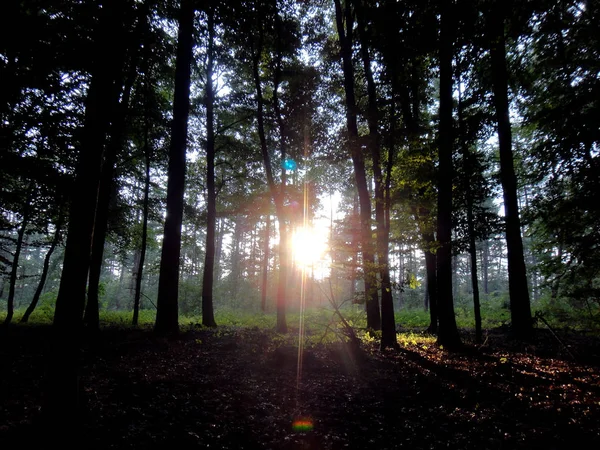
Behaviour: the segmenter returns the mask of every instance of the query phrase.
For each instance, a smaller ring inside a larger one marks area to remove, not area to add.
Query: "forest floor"
[[[413,335],[401,343],[401,350],[380,352],[373,343],[362,343],[359,348],[339,343],[316,345],[303,349],[302,370],[298,372],[298,352],[291,339],[261,328],[229,328],[188,330],[171,339],[153,337],[150,331],[104,328],[99,344],[83,348],[80,377],[84,410],[80,416],[81,446],[90,449],[152,448],[279,449],[536,449],[567,449],[580,442],[590,449],[600,448],[600,340],[579,334],[562,335],[564,346],[548,332],[540,329],[528,345],[512,341],[500,330],[489,331],[483,346],[469,345],[470,335],[464,332],[465,350],[451,353]],[[14,327],[4,331],[0,348],[0,449],[23,448],[36,436],[36,422],[40,415],[45,343],[49,338],[49,327]]]

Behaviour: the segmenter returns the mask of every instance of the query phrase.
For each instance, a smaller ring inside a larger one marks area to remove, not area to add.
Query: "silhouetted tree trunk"
[[[238,216],[234,218],[234,227],[232,239],[231,266],[230,281],[231,279],[231,296],[234,301],[237,300],[238,294],[238,286],[241,273],[241,268],[240,245],[243,237],[242,222],[242,217]]]
[[[134,302],[132,323],[133,327],[138,325],[141,294],[141,287],[143,276],[143,270],[147,247],[148,222],[149,208],[150,174],[150,156],[151,150],[148,136],[149,132],[149,126],[146,122],[144,149],[145,170],[143,208],[142,217],[142,233],[139,257],[138,268],[136,273],[135,286]]]
[[[225,219],[221,218],[217,220],[216,231],[215,259],[215,277],[216,281],[220,281],[222,276],[222,266],[221,268],[223,238],[225,225]]]
[[[483,288],[485,295],[489,294],[489,286],[488,282],[489,278],[489,239],[487,239],[483,242],[482,255],[482,264]]]
[[[126,121],[131,95],[137,72],[137,56],[140,42],[139,37],[141,26],[139,24],[135,37],[131,39],[128,50],[130,58],[129,67],[124,84],[122,84],[122,68],[125,63],[126,52],[122,50],[113,54],[119,68],[115,75],[115,84],[112,97],[114,116],[110,130],[110,140],[105,152],[105,156],[101,174],[94,225],[94,232],[92,246],[87,293],[87,300],[83,322],[88,330],[99,330],[99,290],[100,280],[104,258],[104,250],[108,225],[109,210],[115,187],[115,164],[124,144]],[[146,20],[147,6],[142,9],[141,22]],[[122,86],[122,99],[120,91]]]
[[[57,220],[55,233],[49,249],[44,259],[43,268],[41,276],[38,285],[31,302],[20,321],[22,323],[26,323],[37,306],[43,290],[49,270],[50,260],[53,253],[61,238],[63,217],[62,216]]]
[[[381,330],[381,319],[377,289],[371,222],[371,202],[366,175],[364,157],[359,141],[357,118],[358,110],[356,105],[354,71],[352,60],[352,49],[354,16],[349,2],[347,2],[343,11],[340,0],[334,0],[335,5],[337,30],[340,44],[340,54],[344,76],[344,83],[348,137],[356,184],[359,196],[361,227],[361,244],[362,264],[364,273],[365,295],[367,318],[367,328],[374,330]]]
[[[427,290],[429,303],[430,323],[428,329],[428,333],[437,334],[438,330],[438,311],[437,288],[437,269],[436,252],[432,251],[435,241],[433,233],[423,233],[422,236],[425,247],[424,256],[425,254],[425,260],[427,283]]]
[[[517,181],[514,168],[512,148],[512,136],[509,115],[508,82],[508,74],[506,64],[504,21],[505,4],[497,1],[491,11],[489,28],[493,34],[490,51],[492,64],[493,90],[498,130],[500,161],[500,175],[503,193],[505,215],[509,284],[509,289],[512,329],[515,335],[525,339],[531,335],[533,328],[528,287],[527,282],[519,214],[517,191]]]
[[[439,128],[438,211],[438,239],[440,246],[437,252],[438,317],[439,321],[438,340],[439,344],[449,347],[455,347],[461,344],[456,324],[453,302],[452,285],[452,251],[451,242],[452,220],[453,141],[452,92],[453,26],[453,4],[452,0],[446,0],[442,5],[440,23],[440,104],[439,109],[440,121]]]
[[[481,344],[482,338],[482,333],[481,312],[479,292],[477,264],[477,257],[474,214],[473,209],[473,194],[471,185],[468,181],[465,187],[465,191],[467,214],[467,223],[469,239],[469,249],[471,272],[471,280],[475,322],[475,328],[476,342]],[[463,108],[461,86],[458,87],[458,116],[460,144],[463,162],[463,168],[464,176],[468,177],[472,171],[469,161],[471,154],[466,142],[464,141],[462,132],[463,122],[463,118],[462,114]]]
[[[179,329],[178,322],[178,294],[182,224],[184,200],[186,155],[191,68],[193,48],[193,36],[195,9],[193,0],[182,0],[180,10],[175,78],[175,85],[171,139],[169,154],[167,193],[166,215],[161,256],[155,327],[155,332],[160,334],[177,333]]]
[[[114,169],[114,165],[116,161],[116,143],[110,145],[107,151],[107,156],[103,165],[98,198],[98,204],[95,217],[95,222],[90,263],[87,300],[83,322],[88,329],[93,330],[99,330],[99,287],[102,268],[104,257],[104,249],[108,224],[108,218],[109,208],[113,187]]]
[[[80,335],[82,327],[95,218],[104,147],[113,105],[115,80],[120,80],[122,68],[114,52],[122,44],[125,13],[129,7],[129,3],[115,0],[105,0],[99,12],[98,28],[95,34],[95,59],[92,66],[91,78],[85,106],[85,117],[69,212],[69,220],[62,274],[57,299],[54,320],[54,338],[52,352],[49,356],[45,385],[45,395],[42,412],[48,433],[55,438],[70,436],[78,429],[77,423],[80,416],[78,367]]]
[[[9,292],[7,300],[7,314],[5,318],[4,325],[7,326],[11,323],[14,313],[14,302],[16,282],[18,273],[19,261],[26,229],[29,224],[31,207],[30,203],[32,199],[33,187],[31,184],[28,188],[24,207],[22,212],[23,214],[20,227],[17,232],[17,237],[15,250],[11,267],[9,282]]]
[[[368,105],[367,118],[369,133],[368,146],[371,154],[374,179],[375,215],[377,235],[376,243],[377,267],[380,275],[381,287],[381,328],[382,332],[381,349],[398,347],[396,335],[393,299],[389,268],[388,248],[389,232],[386,223],[386,203],[385,192],[386,186],[381,165],[381,137],[379,131],[379,117],[376,88],[371,66],[371,60],[367,43],[366,26],[364,22],[364,11],[361,6],[361,0],[356,0],[358,25],[364,74],[367,84]]]
[[[259,67],[263,44],[263,33],[261,28],[258,38],[257,46],[254,50],[253,59],[253,73],[255,85],[257,108],[257,115],[258,131],[261,147],[261,152],[266,173],[268,186],[275,206],[279,227],[280,242],[279,245],[279,277],[276,300],[277,320],[277,331],[281,333],[287,333],[286,310],[286,288],[288,281],[288,275],[290,262],[289,251],[289,245],[288,226],[286,222],[286,215],[284,209],[285,186],[286,182],[285,169],[283,169],[281,184],[279,188],[276,186],[272,171],[271,158],[268,150],[265,133],[264,122],[264,101],[260,76]],[[286,156],[282,151],[282,159]]]
[[[207,26],[208,30],[207,60],[206,75],[205,96],[207,139],[206,149],[207,177],[206,183],[207,191],[207,228],[202,290],[202,324],[213,328],[217,325],[215,321],[213,307],[213,295],[215,251],[216,205],[215,174],[215,144],[214,121],[214,95],[213,80],[214,48],[214,13],[209,6]]]
[[[270,253],[270,233],[271,219],[270,214],[267,214],[266,217],[265,236],[263,244],[263,268],[262,272],[261,295],[261,310],[266,313],[266,307],[268,288],[268,273]]]

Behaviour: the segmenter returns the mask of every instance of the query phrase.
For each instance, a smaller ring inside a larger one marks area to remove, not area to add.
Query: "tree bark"
[[[452,30],[453,0],[447,0],[443,3],[441,12],[440,51],[440,63],[439,152],[438,187],[438,239],[440,246],[437,253],[438,314],[439,318],[438,343],[450,348],[460,346],[460,341],[454,311],[452,287],[452,250],[451,241],[452,223],[453,139],[452,94],[453,84],[452,79],[453,35]]]
[[[371,201],[368,188],[364,158],[359,140],[357,119],[358,109],[356,105],[354,71],[352,60],[352,47],[353,15],[349,1],[343,11],[340,0],[334,0],[338,35],[340,43],[340,54],[344,76],[344,83],[347,127],[351,158],[353,163],[356,186],[358,191],[360,208],[362,265],[364,274],[365,296],[367,319],[367,328],[374,330],[381,330],[381,319],[377,289],[373,243],[371,224]]]
[[[159,334],[167,334],[178,333],[179,329],[178,318],[178,292],[182,225],[184,200],[186,155],[191,69],[193,50],[193,35],[195,10],[193,0],[182,0],[180,12],[175,77],[175,85],[171,142],[169,153],[166,216],[164,230],[164,236],[161,254],[156,318],[154,330]]]
[[[517,191],[517,179],[515,174],[512,147],[512,137],[509,113],[508,84],[508,75],[506,63],[506,56],[504,26],[504,5],[497,1],[491,11],[490,20],[490,28],[493,33],[490,52],[492,62],[493,86],[493,92],[498,130],[500,161],[500,175],[503,193],[505,215],[511,320],[512,329],[516,336],[526,339],[532,335],[533,328],[526,272],[519,214]]]
[[[202,290],[202,324],[209,327],[213,327],[217,325],[214,317],[213,302],[214,269],[215,257],[216,202],[215,177],[215,143],[214,120],[214,95],[213,80],[214,48],[214,12],[209,7],[208,16],[208,36],[206,77],[205,96],[207,139],[206,151],[207,173],[207,225],[205,255]]]

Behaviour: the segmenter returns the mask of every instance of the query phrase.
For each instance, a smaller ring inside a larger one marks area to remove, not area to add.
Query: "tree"
[[[381,330],[381,319],[375,274],[375,264],[371,226],[371,202],[367,182],[364,156],[360,145],[357,120],[358,110],[355,95],[355,83],[352,57],[354,22],[354,13],[349,0],[342,8],[341,0],[334,0],[340,56],[344,78],[344,83],[348,145],[354,168],[355,180],[359,197],[361,225],[361,248],[362,262],[365,290],[365,298],[367,314],[367,328],[374,330]]]
[[[452,252],[451,246],[452,208],[453,153],[454,141],[452,107],[453,103],[452,94],[453,85],[452,80],[453,36],[452,30],[454,25],[452,20],[454,12],[453,0],[446,0],[442,2],[440,16],[440,81],[439,132],[438,203],[438,226],[437,233],[440,247],[437,251],[437,283],[438,289],[437,296],[439,321],[438,342],[447,347],[455,347],[461,344],[457,328],[454,311],[452,289],[452,264],[451,260]]]
[[[202,321],[203,325],[212,327],[216,326],[213,310],[213,296],[215,249],[216,209],[215,170],[215,143],[214,120],[214,99],[213,76],[215,31],[214,26],[214,11],[212,7],[208,7],[207,14],[208,40],[207,44],[206,67],[205,102],[206,112],[206,154],[207,170],[206,177],[207,199],[207,220],[206,247],[202,291]]]
[[[523,338],[527,338],[532,334],[533,328],[523,249],[517,192],[517,180],[515,175],[512,148],[512,135],[509,114],[508,81],[506,58],[504,22],[504,13],[506,5],[495,2],[489,12],[489,29],[492,34],[490,41],[490,51],[492,66],[494,100],[498,132],[500,160],[500,175],[503,191],[508,259],[509,288],[512,328],[516,335]]]
[[[54,433],[62,433],[66,424],[70,425],[76,421],[79,405],[79,390],[77,373],[79,336],[82,324],[94,226],[94,221],[104,148],[118,83],[122,69],[119,58],[113,58],[112,50],[120,44],[124,30],[123,15],[130,6],[129,2],[108,0],[98,12],[99,17],[94,40],[96,58],[91,70],[91,79],[86,101],[85,119],[70,206],[64,261],[54,318],[55,339],[47,373],[46,401],[43,412],[47,422]]]
[[[178,293],[182,223],[184,198],[186,156],[187,134],[189,110],[190,77],[193,45],[193,35],[195,11],[192,0],[182,0],[180,9],[175,76],[175,90],[173,108],[173,117],[169,155],[166,216],[160,266],[160,270],[155,331],[160,334],[178,333]]]
[[[379,119],[378,96],[372,69],[372,63],[369,50],[365,16],[365,9],[362,4],[362,0],[356,0],[358,28],[363,66],[363,71],[366,79],[368,100],[367,111],[367,119],[369,131],[369,138],[366,145],[370,149],[374,183],[375,221],[377,230],[376,249],[378,271],[380,275],[381,291],[381,327],[382,333],[381,348],[397,348],[397,343],[392,288],[389,266],[389,228],[386,222],[389,215],[389,184],[391,176],[391,168],[393,164],[393,144],[389,150],[387,175],[384,179],[382,167],[382,141],[379,129]],[[395,120],[391,116],[390,121]]]
[[[9,293],[7,301],[7,314],[4,322],[4,326],[8,326],[12,320],[14,313],[14,304],[15,288],[19,264],[19,260],[23,244],[24,237],[31,218],[31,205],[33,190],[33,186],[31,183],[27,189],[27,191],[25,202],[22,213],[22,219],[17,234],[15,249],[12,262],[9,283]]]
[[[48,274],[50,264],[50,260],[61,239],[63,230],[63,220],[64,220],[62,211],[61,211],[55,225],[54,235],[49,248],[44,259],[42,273],[36,290],[30,304],[27,308],[20,321],[22,323],[27,323],[31,314],[33,313],[40,299]]]

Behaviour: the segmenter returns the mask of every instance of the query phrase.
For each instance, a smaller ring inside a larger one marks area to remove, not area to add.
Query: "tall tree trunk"
[[[115,117],[111,124],[109,144],[106,149],[100,180],[94,224],[94,231],[92,245],[86,304],[83,323],[90,330],[99,330],[99,287],[102,268],[104,261],[104,249],[108,227],[108,216],[114,188],[115,165],[120,151],[123,147],[125,136],[126,119],[133,87],[137,73],[137,55],[140,41],[136,39],[132,39],[128,50],[130,55],[129,68],[124,85],[119,78],[115,83],[112,100],[114,105]],[[125,51],[120,51],[114,55],[118,58],[119,74],[120,79],[126,57]],[[147,6],[143,8],[144,14],[140,19],[140,23],[146,20]],[[141,24],[138,28],[136,36],[140,34]],[[119,91],[122,86],[122,99]]]
[[[238,296],[238,285],[241,274],[241,269],[240,246],[243,235],[242,225],[241,221],[243,220],[240,216],[234,217],[234,231],[232,239],[231,271],[230,277],[231,279],[231,294],[232,300],[236,301]]]
[[[264,101],[260,76],[259,66],[262,49],[262,41],[263,37],[261,28],[259,35],[258,45],[253,56],[253,72],[256,94],[258,131],[261,147],[261,151],[269,188],[273,201],[275,205],[279,228],[280,241],[279,246],[279,277],[276,300],[277,320],[277,331],[281,333],[287,333],[286,310],[286,289],[288,281],[288,274],[290,261],[289,254],[289,247],[288,226],[286,222],[286,215],[284,209],[285,181],[285,169],[283,169],[281,188],[277,188],[273,175],[270,155],[267,146],[264,124]]]
[[[268,274],[270,254],[270,235],[271,219],[270,214],[266,214],[266,218],[265,237],[263,243],[263,267],[262,272],[261,295],[261,311],[266,312],[267,308],[266,304],[267,300],[268,286]]]
[[[482,257],[482,261],[483,283],[483,287],[485,295],[489,294],[489,281],[488,283],[489,277],[489,239],[487,239],[483,242]]]
[[[207,140],[206,151],[207,173],[207,225],[205,255],[202,290],[202,324],[213,328],[217,325],[215,321],[213,307],[213,295],[215,251],[216,205],[215,174],[215,144],[214,121],[214,96],[213,79],[214,47],[214,12],[209,7],[208,16],[208,37],[206,78],[205,95]]]
[[[118,0],[106,0],[99,11],[100,17],[95,39],[96,51],[86,103],[85,118],[71,202],[63,268],[56,304],[54,320],[54,337],[52,351],[48,359],[44,401],[42,412],[51,439],[71,435],[77,428],[80,407],[78,374],[80,333],[82,325],[94,227],[94,221],[97,204],[104,146],[111,115],[116,77],[120,76],[122,68],[118,67],[119,58],[115,58],[114,53],[122,41],[124,13],[129,5]]]
[[[469,239],[469,249],[471,272],[471,280],[475,322],[475,334],[477,343],[481,343],[482,339],[482,332],[481,313],[478,278],[476,241],[475,230],[475,221],[473,207],[473,194],[471,184],[467,181],[465,188],[466,203],[467,211],[467,223]],[[458,117],[460,144],[463,162],[463,168],[464,176],[468,177],[471,173],[469,161],[472,155],[464,138],[463,127],[463,108],[461,86],[459,86],[458,91],[459,96],[458,109]]]
[[[147,37],[149,33],[148,26],[149,26],[147,13],[139,19],[142,26],[142,41],[144,50],[142,68],[146,78],[144,84],[145,95],[144,104],[144,146],[143,150],[144,154],[145,169],[144,186],[144,193],[142,209],[142,233],[139,257],[138,269],[136,273],[132,325],[137,328],[139,321],[139,313],[141,306],[141,301],[143,272],[147,248],[149,205],[151,157],[152,149],[150,141],[150,108],[149,101],[151,85],[149,64],[150,52],[151,51]],[[147,0],[144,4],[146,9],[143,12],[149,12],[151,1]]]
[[[138,326],[141,294],[141,287],[143,276],[143,269],[146,255],[148,227],[149,203],[150,179],[150,156],[151,150],[148,135],[148,124],[146,124],[144,148],[145,170],[144,189],[142,227],[142,233],[138,267],[136,275],[132,326]]]
[[[366,309],[367,315],[367,329],[376,330],[381,330],[381,319],[377,289],[376,274],[374,270],[375,263],[371,225],[371,201],[368,188],[364,158],[359,140],[357,119],[358,109],[356,105],[354,71],[352,60],[352,47],[353,15],[349,1],[343,11],[340,0],[334,0],[338,35],[340,43],[340,56],[342,60],[346,106],[346,116],[348,135],[351,157],[353,163],[355,179],[359,197],[361,226],[361,245],[362,263],[364,275]]]
[[[221,265],[223,240],[224,230],[224,226],[225,222],[223,218],[217,219],[216,230],[215,258],[215,279],[217,282],[221,280],[222,274],[222,270]]]
[[[428,329],[428,333],[437,334],[438,330],[438,310],[437,287],[437,256],[433,249],[435,243],[435,239],[432,232],[427,233],[422,233],[422,236],[425,247],[424,256],[425,254],[425,260],[427,283],[427,288],[429,304],[430,322]]]
[[[361,44],[361,53],[364,72],[367,84],[368,104],[367,118],[369,130],[369,138],[368,145],[370,149],[374,179],[375,214],[376,228],[376,244],[377,266],[380,275],[381,287],[381,328],[382,334],[381,349],[398,347],[396,335],[392,287],[390,278],[388,250],[389,232],[386,223],[386,200],[385,195],[386,183],[384,179],[381,164],[381,137],[379,131],[379,117],[376,88],[371,66],[371,60],[367,43],[366,28],[364,21],[364,11],[361,4],[361,0],[355,0],[357,7],[358,27]]]
[[[49,249],[44,259],[43,268],[41,276],[38,285],[31,302],[20,321],[22,323],[26,323],[37,306],[43,290],[49,270],[50,260],[53,253],[60,240],[62,231],[62,215],[57,221],[54,236]]]
[[[461,344],[456,323],[454,311],[452,285],[452,250],[451,243],[452,221],[453,142],[452,91],[453,87],[452,76],[453,42],[453,0],[446,0],[443,4],[441,13],[440,50],[440,109],[438,189],[438,239],[440,246],[437,252],[438,313],[439,319],[438,343],[447,347],[455,347]]]
[[[505,5],[497,1],[492,9],[490,20],[490,28],[493,32],[490,53],[492,62],[493,90],[498,130],[500,161],[500,175],[503,193],[505,216],[510,305],[512,330],[519,338],[527,338],[532,334],[533,328],[528,287],[527,282],[519,214],[517,192],[517,181],[514,168],[512,148],[512,136],[509,115],[508,84],[508,74],[506,64],[506,56],[504,26],[504,15]]]
[[[185,172],[190,86],[195,8],[193,0],[182,0],[180,11],[175,75],[175,85],[171,139],[169,154],[166,213],[163,242],[161,256],[157,303],[157,314],[154,328],[156,333],[161,334],[177,333],[179,329],[178,320],[178,291],[185,180]]]
[[[11,267],[9,282],[9,292],[7,300],[7,314],[5,318],[4,325],[7,326],[11,323],[14,313],[14,303],[16,283],[18,273],[19,261],[26,229],[29,224],[32,195],[33,193],[33,187],[31,184],[28,188],[26,198],[26,204],[24,205],[23,214],[21,225],[17,233],[17,238],[15,250]]]

